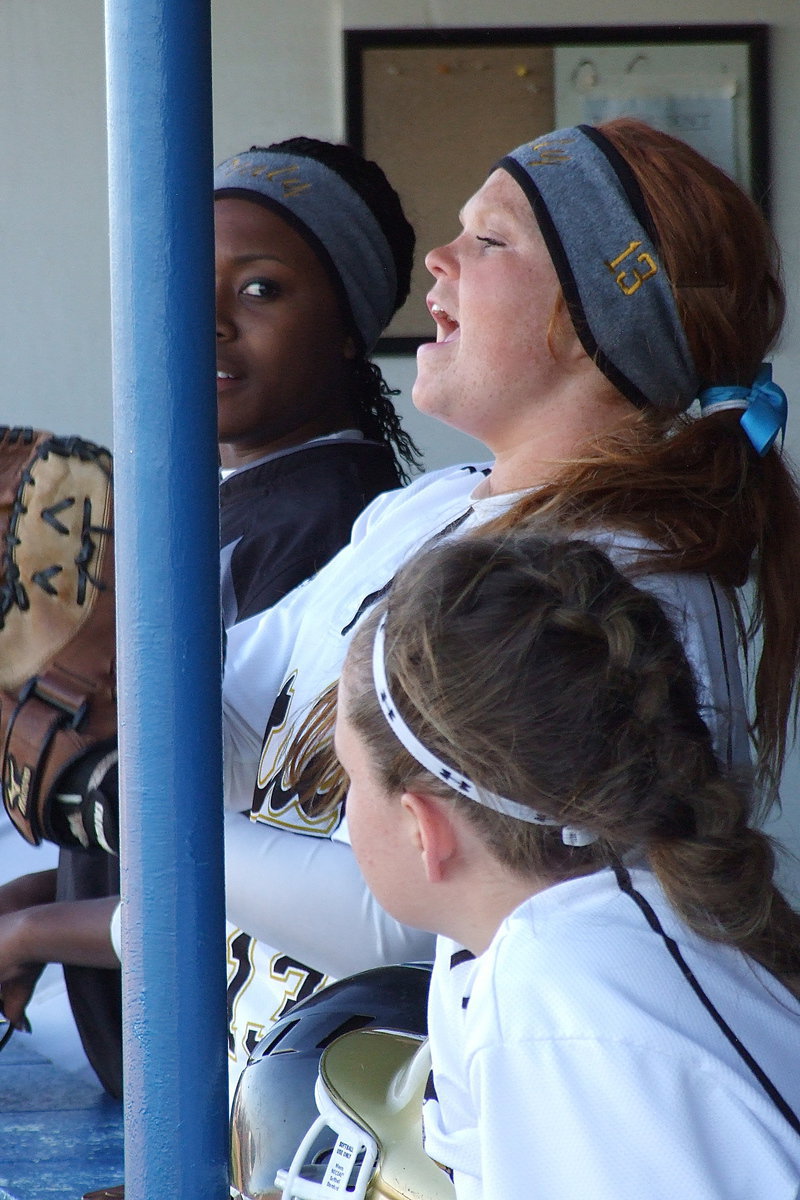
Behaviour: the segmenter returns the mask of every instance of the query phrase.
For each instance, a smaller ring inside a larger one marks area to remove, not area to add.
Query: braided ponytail
[[[654,839],[648,846],[648,859],[672,907],[695,932],[708,939],[732,945],[761,964],[784,983],[795,995],[800,996],[800,919],[774,884],[775,856],[772,843],[765,834],[747,823],[747,807],[738,791],[725,780],[710,780],[696,797],[697,833],[678,839]]]
[[[800,996],[800,920],[773,885],[774,857],[769,838],[750,827],[750,794],[741,783],[723,776],[698,709],[693,676],[679,642],[658,602],[625,579],[596,547],[580,541],[552,541],[522,530],[503,538],[478,535],[441,545],[402,568],[385,603],[369,616],[356,633],[346,663],[348,719],[365,742],[383,790],[390,795],[417,789],[449,799],[480,832],[493,854],[512,871],[554,883],[644,852],[675,911],[701,936],[736,947],[752,957]],[[515,820],[457,795],[418,763],[397,739],[381,713],[372,680],[371,659],[375,628],[386,611],[385,666],[392,702],[410,729],[433,754],[483,787],[553,818],[556,828]],[[562,826],[589,829],[598,840],[586,846],[563,845]]]

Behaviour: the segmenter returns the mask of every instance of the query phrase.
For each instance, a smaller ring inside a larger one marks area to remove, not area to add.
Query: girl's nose
[[[449,243],[432,249],[425,256],[425,266],[434,277],[446,276],[454,276],[457,272],[457,257],[454,251],[455,242]]]

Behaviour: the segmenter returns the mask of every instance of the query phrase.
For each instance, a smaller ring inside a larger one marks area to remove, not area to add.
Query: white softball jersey
[[[528,899],[503,922],[488,949],[476,958],[444,937],[439,940],[429,1000],[429,1032],[433,1071],[424,1108],[425,1147],[429,1154],[452,1171],[457,1200],[561,1200],[583,1197],[600,1200],[796,1200],[800,1186],[800,1138],[719,1028],[633,900],[619,889],[613,873],[606,871],[556,885]],[[678,920],[649,870],[631,870],[633,884],[650,903],[710,1001],[795,1112],[800,1112],[800,1004],[781,984],[737,950],[700,939]]]
[[[253,1047],[290,1005],[335,978],[381,964],[433,958],[434,937],[399,925],[373,900],[354,861],[341,813],[310,817],[301,808],[283,771],[286,751],[313,702],[338,677],[354,625],[384,592],[402,564],[437,536],[459,537],[505,511],[520,494],[474,499],[472,494],[491,469],[486,465],[453,467],[421,477],[407,487],[378,497],[355,522],[351,541],[318,574],[263,613],[229,630],[223,701],[225,724],[226,848],[231,1082],[233,1086]],[[640,583],[657,594],[671,615],[697,676],[704,711],[723,759],[747,762],[747,732],[734,625],[728,600],[704,575],[648,575]],[[649,545],[635,536],[599,532],[591,537],[626,570]]]

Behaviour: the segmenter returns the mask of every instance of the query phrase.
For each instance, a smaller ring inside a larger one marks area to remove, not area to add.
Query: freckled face
[[[529,421],[538,396],[545,396],[558,384],[561,370],[548,345],[548,331],[561,286],[528,201],[518,184],[504,170],[497,170],[467,203],[461,215],[463,230],[454,241],[427,254],[426,264],[435,281],[427,300],[437,325],[437,342],[421,346],[418,352],[418,376],[412,393],[416,407],[476,437],[497,453],[512,446]]]
[[[349,405],[347,359],[353,357],[354,349],[337,296],[326,271],[308,243],[290,225],[261,204],[237,198],[223,198],[215,201],[218,431],[223,465],[235,465],[354,423]]]

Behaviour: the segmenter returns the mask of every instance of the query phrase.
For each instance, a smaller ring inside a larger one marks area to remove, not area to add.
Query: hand
[[[32,966],[24,969],[18,974],[5,982],[0,987],[0,1008],[13,1027],[19,1031],[31,1032],[31,1027],[26,1015],[26,1009],[44,966]]]
[[[55,869],[18,877],[0,886],[0,1009],[15,1029],[31,1031],[25,1012],[43,968],[43,964],[20,961],[19,940],[21,925],[18,915],[31,906],[46,903],[55,898],[56,878]]]
[[[0,916],[0,1008],[15,1029],[30,1031],[30,1027],[25,1011],[43,969],[43,964],[24,962],[24,942],[22,936],[25,909]]]

